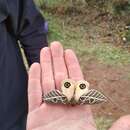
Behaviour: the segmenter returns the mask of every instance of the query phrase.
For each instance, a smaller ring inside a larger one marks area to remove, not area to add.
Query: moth
[[[81,105],[90,104],[88,105],[96,104],[100,103],[105,102],[107,101],[107,97],[102,93],[94,89],[89,89],[89,85],[90,86],[88,82],[84,80],[78,81],[76,82],[70,79],[68,79],[64,80],[61,84],[61,91],[57,90],[54,90],[50,92],[44,96],[43,97],[44,102],[54,104],[64,104],[77,105]]]

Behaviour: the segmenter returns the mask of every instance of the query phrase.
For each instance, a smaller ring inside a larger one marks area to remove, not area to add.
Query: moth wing
[[[88,82],[84,80],[79,80],[81,81],[76,82],[75,87],[75,91],[74,98],[77,103],[78,103],[79,100],[81,96],[89,91],[89,83]]]
[[[43,97],[43,101],[47,103],[56,104],[68,104],[68,100],[67,97],[58,90],[54,90],[50,92]]]
[[[107,97],[105,95],[98,91],[94,89],[92,89],[88,91],[88,93],[82,95],[79,99],[79,104],[83,105],[84,104],[90,104],[88,105],[103,103],[101,102],[106,102],[107,101]]]
[[[70,79],[66,79],[62,81],[61,86],[61,90],[64,96],[65,95],[67,97],[68,101],[72,101],[71,100],[73,97],[75,89],[75,81],[74,81]]]

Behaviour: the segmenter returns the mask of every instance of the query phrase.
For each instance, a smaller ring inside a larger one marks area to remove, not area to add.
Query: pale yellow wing
[[[70,79],[65,79],[67,80],[63,80],[61,84],[61,88],[62,94],[66,96],[69,102],[73,97],[75,89],[75,81],[74,81]]]
[[[84,80],[79,80],[81,81],[77,81],[75,85],[75,91],[74,98],[77,103],[78,103],[79,100],[81,96],[89,91],[89,83],[88,82]]]

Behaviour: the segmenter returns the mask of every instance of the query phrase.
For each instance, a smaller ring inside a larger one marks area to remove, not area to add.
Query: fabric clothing
[[[36,8],[35,4],[34,4],[33,0],[0,0],[0,130],[25,130],[26,128],[27,105],[27,73],[24,65],[23,62],[20,50],[18,44],[19,40],[26,54],[29,65],[30,65],[34,62],[39,62],[40,49],[43,47],[47,46],[47,38],[46,33],[44,27],[45,23],[44,19]]]

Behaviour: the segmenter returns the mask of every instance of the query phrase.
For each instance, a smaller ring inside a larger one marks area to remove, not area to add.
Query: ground
[[[130,113],[130,89],[130,80],[128,76],[129,74],[130,76],[130,70],[129,68],[130,66],[120,67],[119,68],[108,65],[101,64],[92,60],[87,63],[86,64],[84,75],[85,75],[85,79],[87,79],[90,83],[92,88],[98,89],[99,90],[103,92],[108,98],[108,103],[100,105],[94,106],[93,105],[93,110],[96,115],[103,115],[109,117],[118,118],[123,115],[128,114]]]
[[[61,42],[65,48],[69,48],[73,49],[76,53],[80,62],[84,75],[85,79],[89,81],[91,85],[91,87],[101,91],[108,97],[108,102],[104,104],[93,106],[92,107],[98,128],[98,130],[105,130],[109,128],[113,121],[123,115],[130,114],[130,59],[130,55],[129,42],[124,42],[122,39],[125,33],[125,20],[114,17],[107,13],[101,14],[97,9],[87,8],[87,9],[82,6],[77,8],[75,7],[62,5],[51,6],[51,2],[49,6],[42,8],[41,12],[48,22],[49,24],[49,42],[56,40]]]

